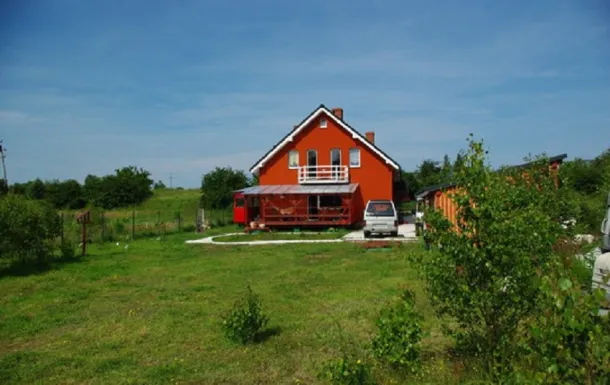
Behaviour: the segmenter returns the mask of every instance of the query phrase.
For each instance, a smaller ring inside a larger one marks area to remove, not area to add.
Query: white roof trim
[[[287,137],[281,142],[270,152],[249,170],[251,173],[256,174],[265,163],[279,152],[285,145],[294,140],[294,136],[301,132],[307,126],[322,113],[324,113],[332,119],[336,123],[350,134],[351,134],[352,138],[358,140],[384,160],[386,164],[389,164],[397,170],[401,169],[398,164],[397,164],[381,152],[364,137],[355,131],[338,118],[330,111],[321,105],[310,117],[297,127],[291,135]]]

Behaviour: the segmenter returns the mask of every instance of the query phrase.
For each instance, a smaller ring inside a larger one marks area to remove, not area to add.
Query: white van
[[[366,238],[370,237],[372,233],[383,234],[388,234],[393,237],[398,236],[398,214],[392,200],[370,200],[367,204],[364,213],[364,237]]]

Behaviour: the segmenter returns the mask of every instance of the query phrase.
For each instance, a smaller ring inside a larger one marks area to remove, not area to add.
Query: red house
[[[390,199],[398,202],[403,192],[401,181],[401,170],[399,164],[376,146],[374,132],[359,133],[344,120],[343,108],[329,109],[321,104],[255,163],[249,171],[259,177],[259,185],[236,191],[234,198],[234,222],[247,224],[253,221],[264,224],[268,227],[291,226],[350,226],[362,222],[364,206],[369,199]]]

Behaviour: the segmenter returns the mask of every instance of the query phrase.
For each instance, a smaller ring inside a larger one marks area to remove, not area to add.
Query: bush
[[[405,369],[411,373],[415,373],[420,369],[421,365],[420,355],[421,341],[423,335],[421,326],[422,318],[414,309],[414,293],[410,290],[404,290],[401,298],[385,307],[381,312],[376,324],[378,328],[378,332],[372,342],[373,353],[376,358],[386,362],[394,367]]]
[[[65,261],[73,260],[76,258],[76,254],[74,245],[71,242],[65,241],[60,246],[61,259]]]
[[[4,259],[10,263],[17,262],[23,264],[39,264],[47,262],[52,258],[55,247],[55,240],[61,233],[61,221],[57,212],[48,204],[44,202],[30,200],[24,197],[10,194],[0,199],[0,259]]]
[[[248,285],[245,295],[236,302],[231,310],[223,316],[222,326],[226,337],[230,340],[244,344],[256,341],[257,336],[267,324],[269,320],[267,316],[263,314],[261,307],[261,302],[259,296],[252,291],[250,285]]]
[[[446,326],[462,350],[476,355],[484,361],[486,372],[497,378],[510,370],[515,353],[513,342],[523,321],[536,314],[540,282],[539,271],[544,271],[555,257],[553,246],[564,233],[561,224],[570,213],[571,207],[555,184],[556,180],[548,170],[548,164],[543,158],[527,169],[508,169],[495,172],[487,165],[482,144],[470,141],[470,151],[464,155],[464,166],[456,173],[457,190],[451,196],[457,208],[457,224],[450,223],[443,214],[437,211],[426,212],[425,217],[430,230],[425,233],[433,251],[423,261],[423,270],[432,304],[439,315],[452,317],[456,323]]]
[[[322,371],[319,376],[322,379],[328,380],[332,385],[361,385],[374,384],[373,376],[372,376],[370,364],[366,363],[350,354],[344,354],[341,358],[328,361],[323,367]]]
[[[526,332],[522,340],[523,350],[521,367],[510,376],[513,383],[542,384],[610,384],[610,316],[602,317],[597,314],[604,295],[603,290],[595,290],[592,294],[585,291],[574,278],[569,278],[569,270],[565,270],[563,275],[556,276],[550,275],[545,276],[542,285],[543,299],[540,303],[540,311],[527,326]]]

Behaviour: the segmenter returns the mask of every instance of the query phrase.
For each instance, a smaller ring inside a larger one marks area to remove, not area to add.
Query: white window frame
[[[298,150],[293,150],[295,149],[288,151],[288,168],[291,169],[298,169],[299,165],[299,154]],[[294,154],[296,159],[296,165],[291,165],[291,154]]]
[[[326,117],[321,117],[319,122],[320,128],[327,128],[327,121]]]
[[[349,167],[352,168],[357,168],[361,167],[361,153],[360,148],[355,147],[349,149]],[[357,158],[358,162],[356,166],[352,163],[353,157],[353,153],[357,153]]]

